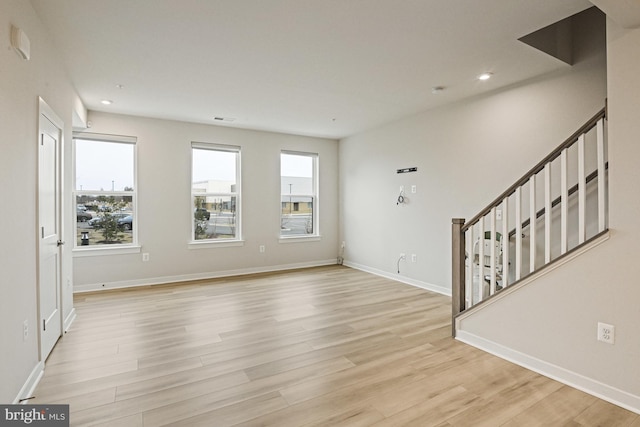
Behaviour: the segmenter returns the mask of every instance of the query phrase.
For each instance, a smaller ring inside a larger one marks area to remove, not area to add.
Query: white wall
[[[37,340],[38,319],[36,291],[37,269],[37,219],[36,214],[37,186],[38,95],[42,97],[64,122],[65,151],[69,152],[73,111],[82,114],[82,107],[51,44],[49,35],[44,32],[38,17],[27,0],[2,0],[0,4],[0,122],[0,196],[2,203],[0,214],[3,243],[0,250],[0,402],[9,403],[15,400],[23,387],[31,375],[39,373],[39,354]],[[22,28],[31,41],[31,61],[21,60],[10,46],[10,24]],[[62,304],[65,319],[72,313],[71,260],[65,247],[62,276],[63,286]],[[29,323],[30,335],[23,341],[23,323],[26,319]],[[71,207],[69,196],[65,195],[65,207]],[[65,241],[71,239],[67,226]],[[66,169],[65,179],[70,178]]]
[[[114,255],[74,258],[74,277],[76,290],[94,289],[105,284],[105,288],[210,277],[294,267],[335,263],[338,251],[337,164],[337,141],[332,140],[236,129],[224,127],[93,112],[89,112],[90,132],[137,136],[138,194],[138,237],[143,251],[150,254],[150,262],[143,262],[140,254]],[[224,247],[192,250],[188,248],[191,230],[190,169],[192,141],[241,146],[242,194],[242,233],[245,241],[242,247]],[[288,150],[318,153],[320,169],[320,240],[295,243],[279,243],[280,217],[280,150]],[[259,253],[259,245],[266,245],[265,253]]]
[[[425,112],[340,141],[340,177],[341,239],[346,245],[345,256],[346,264],[394,277],[446,293],[450,293],[451,279],[451,217],[471,218],[569,136],[604,106],[606,94],[606,76],[603,32],[599,48],[596,30],[592,30],[577,45],[578,64],[520,85],[441,108]],[[412,184],[417,186],[417,194],[407,194],[408,204],[396,205],[400,185],[409,190]],[[396,264],[401,252],[417,255],[417,263],[401,262],[401,273],[397,275]],[[396,168],[417,167],[417,173],[396,174]]]
[[[526,354],[529,363],[537,364],[567,382],[576,385],[640,413],[640,336],[637,331],[640,320],[640,288],[637,284],[640,273],[640,266],[636,259],[640,251],[640,201],[638,197],[640,146],[637,139],[640,134],[640,57],[637,50],[640,45],[640,30],[621,30],[608,21],[608,90],[609,134],[610,239],[592,250],[546,275],[510,296],[506,304],[493,304],[461,322],[461,331],[470,340],[516,358]],[[612,324],[616,327],[615,345],[609,345],[596,341],[597,321]]]

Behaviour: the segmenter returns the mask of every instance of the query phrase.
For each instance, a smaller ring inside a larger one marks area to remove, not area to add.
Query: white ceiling
[[[587,0],[31,0],[61,53],[71,79],[87,108],[93,110],[214,124],[213,116],[236,118],[229,126],[335,138],[348,136],[421,111],[515,83],[567,66],[516,39],[592,6]],[[476,81],[476,76],[486,70],[495,74],[488,82]],[[442,93],[432,95],[433,86],[447,87]],[[101,105],[102,98],[115,101],[109,106]]]

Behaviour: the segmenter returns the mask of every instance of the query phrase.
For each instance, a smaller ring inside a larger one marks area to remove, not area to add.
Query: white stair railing
[[[557,260],[564,255],[603,233],[607,227],[607,182],[606,117],[604,108],[545,158],[471,220],[465,223],[464,219],[456,218],[452,221],[453,265],[453,317]]]

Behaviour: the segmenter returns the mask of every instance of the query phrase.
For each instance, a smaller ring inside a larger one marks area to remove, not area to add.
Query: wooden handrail
[[[501,204],[504,199],[514,193],[517,188],[522,186],[534,175],[543,170],[546,164],[552,161],[558,157],[564,149],[570,146],[577,141],[578,137],[595,127],[598,121],[606,116],[606,106],[596,114],[575,132],[541,161],[537,164],[498,197],[478,214],[469,221],[462,228],[461,232],[465,232],[472,226],[491,211],[495,207]]]

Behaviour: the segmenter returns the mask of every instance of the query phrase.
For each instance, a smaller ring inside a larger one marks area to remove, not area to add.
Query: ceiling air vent
[[[234,118],[218,116],[215,116],[214,119],[215,121],[226,122],[233,122],[237,119]]]

